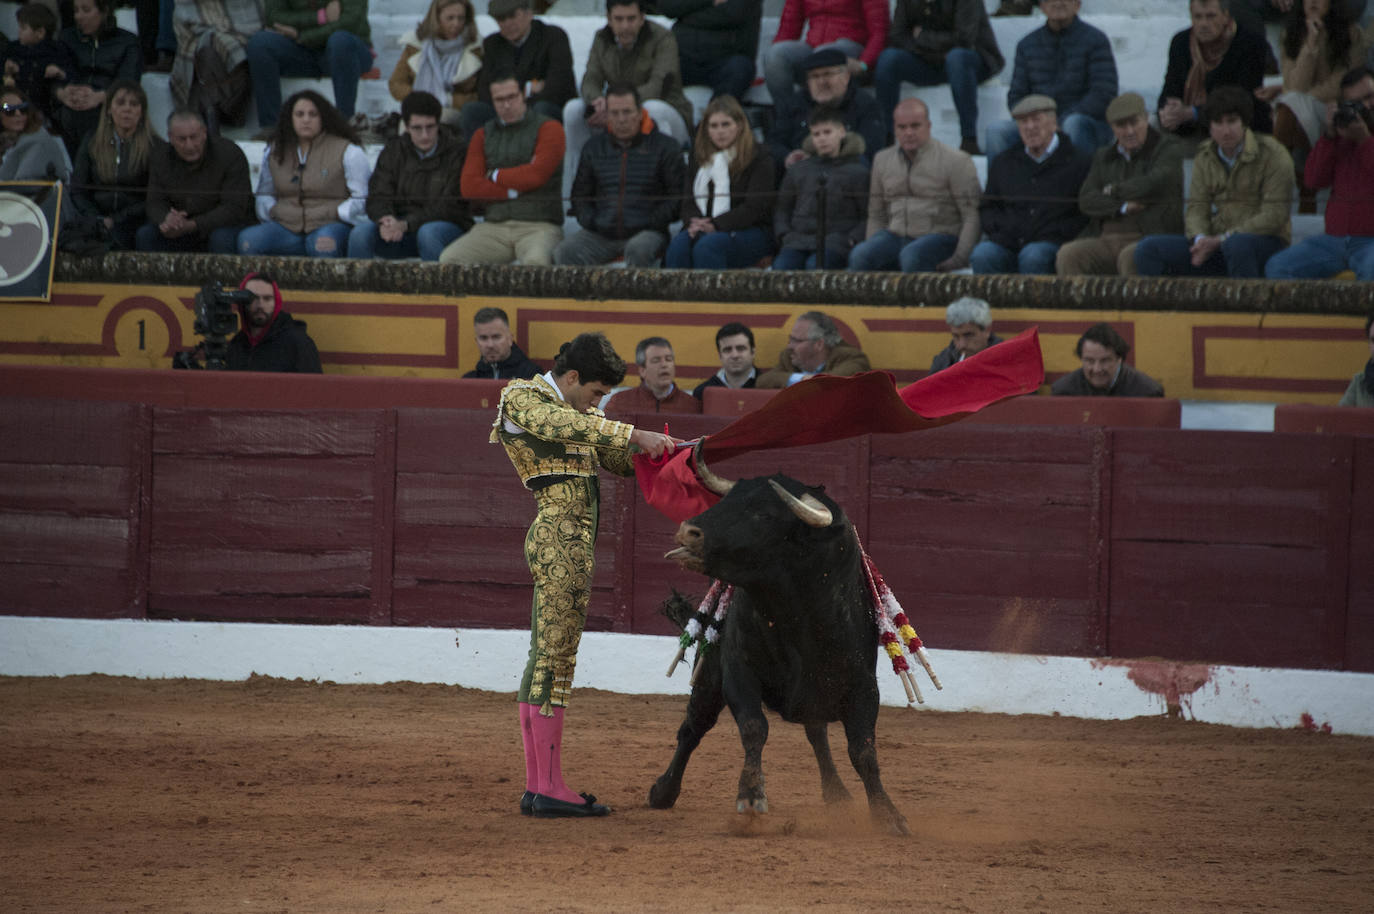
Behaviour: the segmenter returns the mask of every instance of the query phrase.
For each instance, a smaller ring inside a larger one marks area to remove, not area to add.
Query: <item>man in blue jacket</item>
[[[1112,133],[1105,119],[1106,106],[1118,95],[1117,69],[1109,38],[1100,30],[1082,21],[1078,16],[1081,0],[1039,0],[1047,24],[1027,35],[1017,45],[1007,104],[1013,111],[1021,100],[1032,94],[1046,95],[1056,102],[1060,128],[1080,150],[1091,152],[1111,139]],[[1017,127],[1013,121],[999,121],[988,128],[985,149],[989,162],[1002,151],[1018,144]]]

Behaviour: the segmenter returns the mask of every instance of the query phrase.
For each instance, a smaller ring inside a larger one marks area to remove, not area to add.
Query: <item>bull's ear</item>
[[[769,484],[796,517],[808,525],[820,528],[829,526],[833,520],[832,512],[813,495],[807,492],[800,499],[789,492],[775,480],[769,479]]]

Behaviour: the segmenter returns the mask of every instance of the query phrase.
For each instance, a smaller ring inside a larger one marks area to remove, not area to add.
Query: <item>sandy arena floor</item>
[[[774,720],[764,759],[772,813],[752,820],[733,813],[741,749],[729,712],[697,753],[675,811],[649,810],[647,789],[668,761],[685,699],[576,692],[564,749],[569,781],[614,806],[613,816],[597,821],[540,821],[518,816],[522,763],[513,696],[431,685],[343,686],[256,678],[247,682],[145,681],[97,677],[0,680],[0,906],[5,912],[67,912],[866,911],[997,912],[1370,911],[1374,901],[1374,740],[1309,732],[1240,730],[1165,719],[1112,722],[882,710],[877,734],[885,784],[913,827],[912,837],[899,840],[873,830],[838,727],[831,728],[838,764],[859,803],[828,810],[821,801],[815,765],[801,729]]]

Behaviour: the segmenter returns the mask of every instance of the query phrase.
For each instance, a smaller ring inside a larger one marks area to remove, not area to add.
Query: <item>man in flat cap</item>
[[[1022,145],[1007,149],[989,162],[987,181],[980,206],[980,219],[986,238],[974,248],[969,261],[975,274],[1006,273],[1053,274],[1058,247],[1079,234],[1088,221],[1078,208],[1078,193],[1091,165],[1091,150],[1079,150],[1066,133],[1058,130],[1055,100],[1041,94],[1024,97],[1012,110]]]
[[[878,58],[886,44],[890,18],[888,0],[848,0],[838,3],[816,3],[805,0],[784,0],[775,36],[763,55],[764,80],[776,110],[784,105],[806,111],[813,105],[799,103],[796,84],[798,67],[814,51],[835,49],[842,53],[847,71],[856,78],[876,67]]]
[[[1047,95],[1055,100],[1062,129],[1079,148],[1090,151],[1107,142],[1111,135],[1105,119],[1105,107],[1118,92],[1117,70],[1110,40],[1105,33],[1080,19],[1081,0],[1038,0],[1046,19],[1045,25],[1026,35],[1017,45],[1007,103],[1009,109],[1014,109],[1026,97],[1033,94]],[[989,160],[1017,143],[1017,130],[1012,121],[999,121],[989,126],[984,148]]]
[[[874,95],[854,83],[844,52],[834,48],[824,48],[809,55],[799,67],[805,72],[805,89],[800,93],[792,93],[786,101],[775,104],[775,116],[766,142],[773,157],[779,184],[787,169],[812,153],[805,145],[809,134],[809,113],[819,107],[836,108],[841,112],[847,133],[860,135],[864,141],[867,162],[886,145],[884,121]]]
[[[1182,144],[1172,136],[1164,135],[1150,125],[1143,97],[1133,92],[1116,96],[1106,111],[1116,141],[1095,151],[1090,172],[1078,195],[1079,208],[1091,220],[1078,239],[1061,246],[1056,257],[1056,272],[1060,275],[1131,275],[1135,274],[1134,247],[1145,235],[1181,233],[1183,201]]]

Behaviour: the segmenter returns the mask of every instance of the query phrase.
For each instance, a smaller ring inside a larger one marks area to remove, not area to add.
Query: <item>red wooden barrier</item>
[[[1374,435],[1374,409],[1352,407],[1318,406],[1306,404],[1279,404],[1275,409],[1274,424],[1276,432],[1352,435]]]
[[[1020,425],[1069,425],[1176,429],[1180,427],[1181,405],[1177,399],[1154,398],[1065,397],[1027,395],[1007,400],[993,405],[967,418],[966,422]]]

